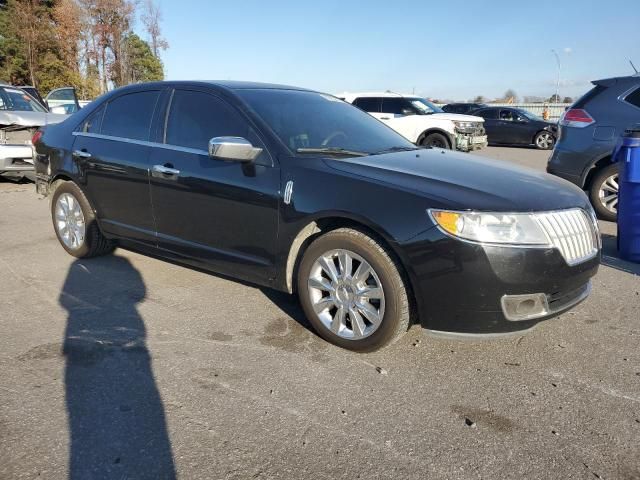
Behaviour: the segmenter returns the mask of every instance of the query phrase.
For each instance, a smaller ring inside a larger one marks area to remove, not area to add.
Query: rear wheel
[[[556,140],[554,136],[549,132],[544,130],[537,133],[534,139],[534,143],[536,148],[540,149],[547,150],[553,149]]]
[[[421,145],[436,148],[451,149],[451,145],[449,143],[447,139],[443,134],[437,133],[431,133],[426,135],[424,139],[422,140]]]
[[[409,304],[407,291],[400,267],[389,252],[374,239],[358,230],[342,228],[323,235],[314,241],[304,253],[297,275],[297,287],[301,303],[307,317],[314,328],[321,337],[341,347],[357,351],[372,351],[392,343],[409,328]]]
[[[77,185],[69,181],[55,183],[51,204],[51,211],[54,228],[58,239],[65,250],[70,254],[79,258],[85,258],[103,255],[112,252],[115,245],[102,234],[97,224],[94,212],[84,194]]]
[[[590,196],[591,202],[596,212],[601,219],[609,221],[616,221],[617,217],[618,193],[618,174],[619,170],[617,164],[611,164],[598,171],[591,182],[590,191]]]

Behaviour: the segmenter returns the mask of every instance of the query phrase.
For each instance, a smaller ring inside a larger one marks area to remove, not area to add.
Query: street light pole
[[[557,62],[558,72],[557,76],[556,89],[555,97],[556,99],[556,103],[560,103],[559,90],[560,79],[561,73],[561,65],[560,58],[556,50],[554,49],[551,50],[555,57]]]

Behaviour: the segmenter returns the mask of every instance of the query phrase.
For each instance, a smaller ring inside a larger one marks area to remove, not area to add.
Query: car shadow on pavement
[[[601,235],[602,241],[602,256],[601,263],[612,268],[629,273],[637,275],[640,275],[640,264],[627,261],[620,258],[617,248],[617,238],[615,235],[603,234]]]
[[[58,302],[69,312],[63,347],[65,359],[65,390],[70,438],[69,479],[99,478],[104,479],[176,479],[176,474],[163,405],[153,374],[150,354],[146,345],[146,331],[144,322],[136,306],[145,296],[146,290],[141,275],[125,257],[110,256],[86,261],[77,259],[70,267]]]

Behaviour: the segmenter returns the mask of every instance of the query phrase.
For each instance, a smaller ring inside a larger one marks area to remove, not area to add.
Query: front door
[[[150,126],[159,96],[160,90],[147,90],[121,95],[111,100],[87,118],[79,130],[74,133],[73,155],[85,183],[84,190],[95,208],[101,227],[105,232],[129,239],[154,244],[155,236],[150,197],[149,176],[149,146]]]
[[[273,278],[278,224],[280,173],[262,142],[243,115],[225,101],[210,93],[198,90],[176,89],[170,101],[163,144],[151,148],[151,192],[159,247],[168,252],[176,253],[219,271],[240,278],[268,280]],[[264,149],[255,162],[250,164],[211,158],[208,154],[208,143],[211,138],[221,136],[239,136]]]

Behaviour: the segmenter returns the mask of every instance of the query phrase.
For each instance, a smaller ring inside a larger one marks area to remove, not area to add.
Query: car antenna
[[[629,59],[629,63],[630,63],[635,72],[635,74],[638,74],[639,73],[632,61],[633,60]]]

